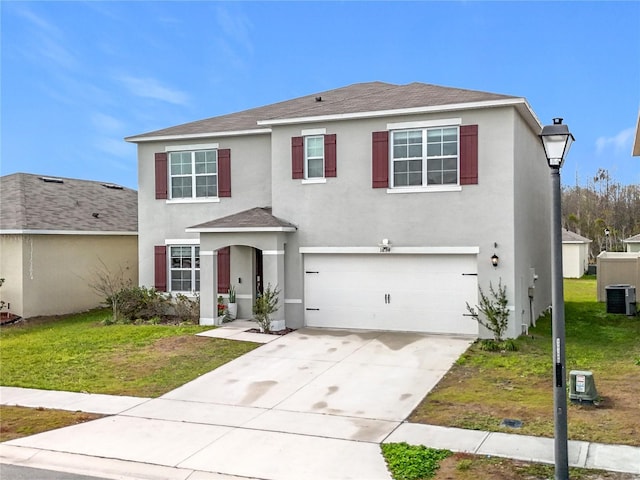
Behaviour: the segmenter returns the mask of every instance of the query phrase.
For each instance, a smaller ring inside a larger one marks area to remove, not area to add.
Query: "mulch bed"
[[[285,329],[278,331],[272,331],[267,334],[274,335],[285,335],[292,332],[296,330],[296,329],[289,328],[285,328]],[[246,330],[246,332],[251,333],[264,333],[266,332],[262,332],[259,328],[251,328],[253,329]]]
[[[0,312],[0,326],[13,324],[14,323],[20,320],[23,318],[19,316],[8,312]]]

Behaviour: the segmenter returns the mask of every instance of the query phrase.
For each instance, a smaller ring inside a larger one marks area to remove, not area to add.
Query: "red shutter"
[[[292,179],[304,179],[304,137],[292,137]]]
[[[155,153],[155,199],[168,199],[168,179],[167,156],[167,152]]]
[[[478,184],[478,125],[465,125],[460,127],[460,184],[465,185]]]
[[[217,250],[217,264],[218,286],[218,294],[224,294],[228,293],[230,286],[230,247],[225,247]]]
[[[231,197],[231,176],[230,153],[230,149],[218,149],[218,197]]]
[[[389,131],[383,131],[381,132],[373,132],[372,157],[372,188],[387,188],[389,185]]]
[[[324,166],[325,170],[324,173],[325,177],[337,177],[336,138],[336,134],[328,134],[324,136]]]
[[[166,250],[166,246],[162,245],[163,246],[155,246],[154,249],[155,258],[154,261],[154,286],[157,291],[163,292],[167,291],[167,273]]]

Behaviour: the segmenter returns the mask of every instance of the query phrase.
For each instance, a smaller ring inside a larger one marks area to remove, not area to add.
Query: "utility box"
[[[627,284],[618,284],[614,285],[609,285],[605,287],[606,293],[606,309],[607,313],[614,313],[625,314],[629,316],[634,316],[636,313],[636,291],[635,287]]]
[[[573,402],[585,402],[594,403],[598,398],[598,394],[596,389],[594,377],[591,371],[586,371],[572,370],[570,373],[570,390],[569,399]]]

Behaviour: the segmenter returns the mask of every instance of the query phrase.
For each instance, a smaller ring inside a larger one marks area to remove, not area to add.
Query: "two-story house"
[[[253,301],[266,285],[279,286],[281,307],[274,317],[295,328],[303,326],[486,335],[467,313],[466,303],[477,305],[479,286],[486,292],[501,281],[507,288],[512,316],[507,334],[516,337],[550,304],[550,192],[549,171],[538,135],[542,127],[525,98],[418,83],[403,85],[375,82],[356,84],[253,109],[184,124],[126,138],[139,146],[139,284],[174,292],[200,292],[202,324],[217,323],[216,296],[234,284],[238,292],[239,318],[250,318]]]

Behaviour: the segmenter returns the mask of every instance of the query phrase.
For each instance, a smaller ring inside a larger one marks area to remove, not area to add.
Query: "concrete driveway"
[[[277,339],[157,399],[153,399],[116,415],[87,423],[7,442],[11,445],[171,467],[178,471],[216,472],[211,478],[225,478],[229,475],[265,479],[390,479],[378,445],[403,421],[471,343],[472,339],[404,333],[337,331],[314,329],[302,329]]]

